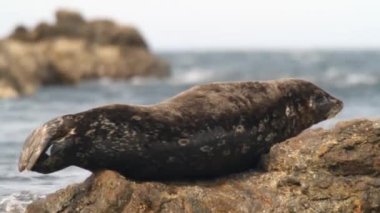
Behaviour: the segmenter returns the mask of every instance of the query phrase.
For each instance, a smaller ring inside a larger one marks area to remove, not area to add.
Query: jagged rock
[[[101,171],[88,178],[85,182],[69,186],[31,204],[27,208],[27,212],[380,212],[380,121],[357,120],[340,123],[332,130],[316,129],[308,130],[297,136],[277,145],[273,146],[270,152],[262,158],[262,168],[213,180],[203,180],[184,182],[137,182],[127,179],[112,171]]]
[[[127,26],[121,26],[109,20],[101,20],[87,21],[79,14],[74,12],[61,10],[56,13],[56,23],[52,25],[45,23],[38,24],[35,29],[29,30],[23,26],[18,26],[8,39],[0,40],[0,98],[31,94],[41,86],[55,84],[74,84],[84,79],[90,79],[102,77],[107,77],[115,79],[126,79],[136,76],[148,76],[163,77],[169,75],[169,65],[164,61],[152,55],[149,51],[146,43],[140,34],[135,28]]]

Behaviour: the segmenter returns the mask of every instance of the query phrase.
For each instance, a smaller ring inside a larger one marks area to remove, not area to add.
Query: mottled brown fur
[[[73,115],[64,116],[59,119],[68,120],[69,126],[56,128],[52,131],[62,132],[58,129],[71,129],[71,133],[64,136],[54,137],[50,136],[51,155],[42,154],[39,160],[32,168],[36,172],[48,173],[58,170],[70,165],[75,165],[93,171],[106,168],[118,171],[126,176],[139,179],[172,179],[217,176],[252,168],[260,155],[268,151],[272,145],[294,136],[314,124],[338,113],[342,107],[342,103],[311,83],[306,81],[291,79],[285,79],[276,81],[254,82],[217,83],[196,86],[158,104],[147,106],[119,105],[113,105],[97,108]],[[53,142],[60,139],[60,143]]]

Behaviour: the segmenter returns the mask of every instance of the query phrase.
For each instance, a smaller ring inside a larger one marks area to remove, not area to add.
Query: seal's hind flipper
[[[25,170],[31,170],[37,161],[40,156],[49,145],[51,142],[51,136],[48,131],[49,127],[49,126],[45,124],[41,127],[36,129],[30,134],[26,140],[21,153],[19,160],[18,168],[20,172],[21,172]]]

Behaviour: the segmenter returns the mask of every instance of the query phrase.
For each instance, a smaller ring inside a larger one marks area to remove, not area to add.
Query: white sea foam
[[[135,76],[137,77],[133,77],[127,82],[133,85],[148,85],[157,84],[163,81],[165,81],[165,77],[164,79],[160,79],[156,77],[145,77]]]
[[[44,197],[43,195],[32,194],[31,192],[26,191],[22,191],[22,192],[10,194],[10,195],[5,197],[1,200],[0,201],[0,212],[18,212],[24,212],[27,205],[33,201],[38,199]]]
[[[348,73],[350,74],[346,75],[346,79],[345,80],[348,85],[357,85],[361,84],[368,85],[374,85],[378,83],[379,79],[375,76],[369,74],[359,73]]]
[[[173,84],[189,84],[200,83],[209,81],[213,79],[213,77],[216,77],[216,74],[214,70],[199,68],[194,67],[188,70],[185,70],[180,72],[176,72],[176,76],[175,74],[169,81]]]
[[[378,76],[372,73],[366,72],[361,72],[359,71],[355,72],[348,70],[336,69],[338,68],[330,67],[322,76],[322,80],[330,82],[337,86],[342,87],[346,87],[360,85],[369,85],[369,86],[377,84],[380,80]]]
[[[152,77],[134,77],[129,80],[129,83],[133,85],[145,85],[160,84],[165,83],[171,85],[187,84],[191,84],[202,83],[210,81],[217,76],[214,70],[194,67],[189,69],[183,70],[174,70],[172,75],[170,77],[161,79],[156,78]]]

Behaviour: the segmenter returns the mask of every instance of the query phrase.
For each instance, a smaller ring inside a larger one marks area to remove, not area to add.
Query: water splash
[[[35,193],[33,193],[26,191],[21,191],[23,192],[15,193],[10,194],[12,195],[7,196],[0,200],[0,212],[24,212],[27,205],[36,200],[40,198],[46,197],[44,195],[40,195]]]

